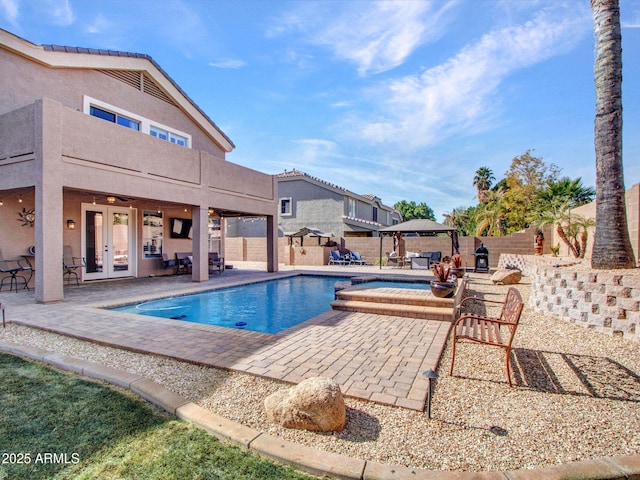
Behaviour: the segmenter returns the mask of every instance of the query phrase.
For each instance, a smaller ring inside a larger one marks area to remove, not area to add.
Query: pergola
[[[436,222],[428,219],[415,219],[405,222],[380,229],[378,232],[380,236],[380,250],[379,254],[380,258],[380,268],[382,268],[382,239],[386,236],[391,236],[397,233],[415,233],[419,234],[432,233],[436,234],[441,233],[446,233],[451,237],[452,245],[451,254],[457,253],[459,249],[458,237],[456,229]]]
[[[326,233],[314,228],[304,227],[299,230],[295,232],[283,232],[284,236],[289,238],[289,245],[293,245],[293,238],[300,238],[300,244],[302,247],[304,240],[304,236],[314,236],[318,238],[318,245],[320,245],[323,238],[328,239],[332,238],[334,236],[333,233]]]

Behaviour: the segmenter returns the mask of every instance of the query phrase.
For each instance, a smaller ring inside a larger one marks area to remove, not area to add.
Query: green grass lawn
[[[241,449],[223,444],[194,425],[178,420],[126,391],[88,380],[10,355],[0,354],[0,480],[11,479],[162,479],[307,479],[312,478],[262,459]]]

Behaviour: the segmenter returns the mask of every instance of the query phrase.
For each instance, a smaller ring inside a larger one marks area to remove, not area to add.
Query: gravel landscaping
[[[447,346],[440,365],[430,421],[424,413],[347,398],[347,427],[340,433],[324,434],[287,430],[266,423],[262,405],[265,396],[288,385],[253,376],[179,362],[171,359],[115,349],[11,324],[0,335],[0,340],[34,346],[143,375],[194,402],[230,419],[264,432],[321,449],[368,460],[434,470],[478,471],[526,469],[609,456],[636,454],[640,452],[640,343],[594,331],[536,312],[527,306],[531,283],[527,276],[517,285],[526,304],[514,342],[513,361],[513,389],[506,382],[503,350],[466,342],[459,345],[453,377],[449,376],[451,345]],[[471,274],[467,294],[501,300],[508,287],[493,285],[486,276]]]

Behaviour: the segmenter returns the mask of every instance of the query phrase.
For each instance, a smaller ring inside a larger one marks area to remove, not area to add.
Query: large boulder
[[[504,285],[515,284],[519,283],[522,277],[522,272],[517,269],[498,269],[491,277],[491,279],[494,284]]]
[[[326,432],[333,431],[341,431],[344,427],[346,420],[346,410],[343,396],[338,384],[328,378],[314,377],[305,380],[296,386],[276,392],[267,397],[264,402],[267,418],[272,422],[287,428]]]

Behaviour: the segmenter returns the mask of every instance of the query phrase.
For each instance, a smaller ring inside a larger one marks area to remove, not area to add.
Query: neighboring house
[[[309,228],[334,237],[376,237],[379,229],[402,222],[402,217],[396,209],[382,204],[381,199],[373,195],[360,195],[295,169],[277,175],[279,198],[278,224],[281,236],[297,232],[304,228]],[[259,222],[239,221],[228,220],[227,235],[232,236],[259,236],[265,229]]]
[[[35,301],[43,302],[63,300],[63,247],[69,246],[74,256],[85,258],[86,266],[79,272],[82,280],[146,276],[165,273],[162,253],[173,257],[176,252],[193,252],[193,281],[205,281],[208,277],[208,250],[223,251],[224,231],[220,236],[220,218],[251,216],[266,218],[267,233],[273,240],[266,242],[268,271],[277,271],[277,183],[275,177],[227,162],[225,157],[235,145],[149,56],[133,53],[33,44],[0,28],[0,225],[0,249],[5,259],[28,255],[29,246],[36,246],[32,261],[35,271]]]

